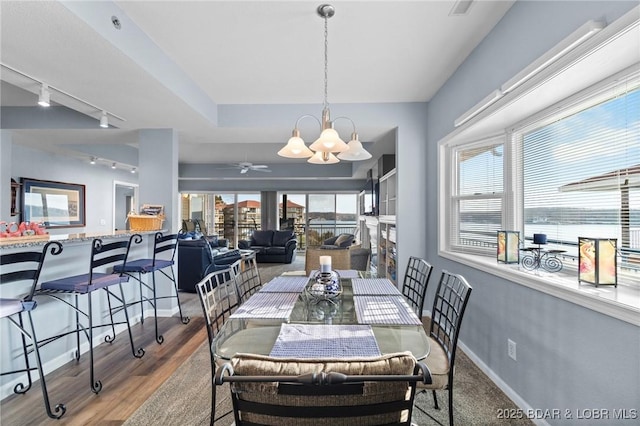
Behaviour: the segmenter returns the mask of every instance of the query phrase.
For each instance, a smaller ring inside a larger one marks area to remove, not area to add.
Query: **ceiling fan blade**
[[[251,169],[257,172],[266,172],[268,173],[272,171],[268,169],[259,168],[257,169]]]
[[[269,167],[266,165],[251,165],[250,168],[255,169],[265,169]]]

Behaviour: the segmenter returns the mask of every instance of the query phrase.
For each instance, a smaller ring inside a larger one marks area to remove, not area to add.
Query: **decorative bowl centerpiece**
[[[312,284],[308,288],[308,293],[315,301],[326,300],[331,300],[339,296],[342,292],[339,274],[331,269],[331,256],[320,256],[320,270],[314,275]]]

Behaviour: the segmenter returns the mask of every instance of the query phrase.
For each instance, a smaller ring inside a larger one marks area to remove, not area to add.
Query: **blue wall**
[[[433,261],[436,269],[446,269],[463,274],[474,288],[462,328],[461,339],[464,345],[520,404],[536,409],[562,409],[560,419],[546,419],[551,424],[590,424],[576,418],[579,410],[640,408],[640,329],[633,325],[438,256],[437,236],[437,208],[429,208],[427,216],[427,258]],[[453,121],[488,94],[586,22],[595,18],[610,23],[636,6],[638,2],[590,1],[518,1],[429,103],[427,118],[427,205],[436,207],[439,176],[437,170],[438,141],[454,130]],[[507,357],[507,338],[517,342],[517,363]],[[435,286],[431,287],[428,299],[432,299]],[[570,420],[565,410],[573,416]],[[611,424],[605,421],[598,424]]]

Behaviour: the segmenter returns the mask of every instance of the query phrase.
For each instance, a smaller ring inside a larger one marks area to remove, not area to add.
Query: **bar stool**
[[[148,302],[153,306],[154,310],[155,330],[157,343],[162,344],[164,340],[163,336],[159,334],[158,327],[157,304],[157,300],[176,297],[181,321],[184,324],[188,324],[191,318],[183,316],[179,297],[177,284],[173,267],[177,244],[177,234],[173,234],[164,236],[160,231],[154,235],[154,243],[153,258],[149,259],[148,258],[129,261],[125,264],[119,265],[114,268],[114,272],[122,273],[134,279],[139,283],[140,293],[140,301],[138,302],[142,307],[143,302]],[[156,271],[160,272],[173,283],[175,295],[159,297],[157,296],[156,275]],[[142,280],[142,274],[151,273],[152,280],[151,285]],[[143,286],[152,291],[153,299],[144,296],[143,290]],[[161,259],[157,256],[165,252],[170,252],[170,259]],[[142,314],[141,322],[144,322],[144,314]],[[166,272],[165,269],[169,269],[170,273]]]
[[[32,313],[38,305],[33,298],[41,271],[47,254],[57,255],[62,252],[62,244],[54,241],[46,244],[41,252],[22,252],[0,255],[0,263],[2,270],[0,277],[0,285],[21,281],[30,282],[29,293],[21,299],[7,298],[0,299],[0,318],[7,318],[20,331],[25,365],[24,369],[2,372],[1,375],[17,374],[26,372],[28,384],[18,383],[14,388],[14,392],[20,394],[26,393],[31,387],[33,380],[30,372],[37,369],[40,378],[40,382],[46,411],[48,416],[55,419],[61,418],[66,412],[65,404],[59,403],[52,409],[50,405],[44,372],[34,325],[32,317]],[[36,363],[36,367],[31,367],[29,360],[27,343],[25,337],[31,340]],[[25,311],[28,315],[30,332],[25,329],[22,315]]]
[[[137,358],[144,356],[145,351],[141,348],[135,349],[122,282],[128,282],[128,276],[110,271],[104,272],[98,271],[118,265],[126,265],[128,255],[132,243],[140,243],[143,238],[139,235],[134,233],[128,240],[124,239],[104,244],[101,239],[93,239],[91,246],[90,268],[88,273],[66,277],[42,283],[36,295],[47,295],[66,304],[76,312],[76,326],[74,330],[46,339],[45,344],[75,332],[77,348],[75,356],[76,360],[80,360],[80,334],[81,330],[86,336],[89,344],[90,368],[90,384],[92,392],[99,393],[103,387],[101,381],[95,380],[94,367],[93,330],[98,327],[111,326],[112,334],[105,337],[105,342],[112,343],[116,336],[115,325],[124,323],[114,323],[111,296],[119,301],[124,312],[133,356]],[[100,289],[104,290],[107,296],[110,323],[94,325],[93,314],[92,293]],[[78,301],[80,295],[87,295],[87,310],[83,311],[80,307]],[[59,294],[67,294],[74,295],[74,304],[71,303]],[[110,287],[117,285],[120,290],[120,297],[111,291]],[[81,317],[86,319],[87,326],[80,319]]]

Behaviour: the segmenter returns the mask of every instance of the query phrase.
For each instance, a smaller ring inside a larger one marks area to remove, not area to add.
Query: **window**
[[[622,283],[640,286],[640,78],[636,73],[625,79],[602,84],[574,97],[561,108],[555,106],[534,116],[500,136],[477,141],[445,145],[445,152],[452,171],[448,179],[448,201],[444,227],[447,231],[446,251],[496,258],[496,230],[520,230],[520,247],[531,246],[534,233],[547,234],[548,248],[565,250],[563,257],[567,276],[574,280],[579,237],[615,239],[619,250],[618,263]]]
[[[457,251],[466,252],[486,252],[487,248],[494,247],[496,239],[496,231],[502,229],[503,183],[503,141],[492,139],[475,144],[458,147],[453,152],[456,174],[452,180],[454,182],[449,215],[452,225],[450,236],[450,243]]]
[[[515,132],[514,136],[522,153],[523,163],[524,236],[528,239],[535,233],[547,234],[548,242],[563,246],[570,252],[576,254],[578,237],[599,237],[617,240],[617,245],[622,251],[622,267],[627,260],[640,259],[640,90],[636,87],[630,90],[628,82],[617,86],[585,101],[586,108],[566,116],[562,115],[553,117],[554,121],[548,124],[544,122]],[[602,94],[609,96],[601,101]],[[599,103],[591,105],[595,99]]]

